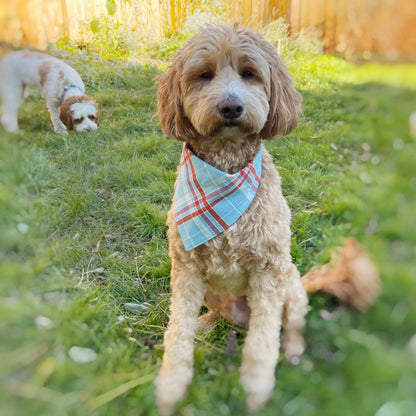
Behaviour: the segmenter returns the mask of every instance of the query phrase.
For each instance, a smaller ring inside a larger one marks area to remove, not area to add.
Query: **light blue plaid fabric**
[[[188,251],[208,241],[227,229],[246,211],[253,199],[258,189],[261,177],[262,157],[262,148],[251,162],[239,172],[231,174],[218,170],[197,157],[188,147],[184,145],[180,163],[178,177],[174,199],[175,215],[177,226],[186,250]]]

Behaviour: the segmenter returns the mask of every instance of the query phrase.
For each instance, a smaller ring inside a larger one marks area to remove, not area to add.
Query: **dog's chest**
[[[207,283],[212,291],[218,294],[237,296],[241,296],[247,293],[249,278],[249,273],[237,263],[217,265],[217,268],[213,268],[207,271],[206,275]]]
[[[212,291],[218,294],[224,295],[241,296],[246,294],[248,288],[251,275],[264,268],[264,262],[269,255],[260,256],[256,249],[248,244],[242,238],[239,231],[242,230],[239,223],[234,227],[207,243],[198,250],[199,258],[195,263],[199,264],[201,273]],[[244,219],[240,219],[239,222],[244,222]]]

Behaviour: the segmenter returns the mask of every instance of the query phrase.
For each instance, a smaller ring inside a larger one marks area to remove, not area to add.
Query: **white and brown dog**
[[[180,49],[159,81],[158,109],[164,134],[184,142],[172,207],[168,214],[169,253],[172,261],[170,320],[164,339],[165,348],[162,366],[156,380],[156,401],[162,414],[171,414],[175,405],[184,395],[193,375],[193,342],[198,327],[198,318],[203,302],[211,311],[199,318],[199,322],[207,324],[222,316],[236,324],[248,324],[240,371],[242,384],[247,394],[247,405],[252,412],[261,408],[269,398],[275,385],[275,369],[279,355],[280,333],[282,328],[282,348],[287,356],[302,355],[304,344],[300,332],[304,324],[308,301],[299,273],[291,258],[290,210],[281,190],[281,180],[271,157],[261,142],[286,135],[297,125],[301,96],[294,88],[289,73],[274,47],[253,31],[239,26],[214,26],[205,27]]]
[[[1,123],[7,132],[18,132],[18,111],[26,86],[32,86],[37,87],[46,99],[47,106],[50,113],[55,132],[62,134],[68,134],[66,129],[81,132],[96,131],[98,124],[98,106],[95,100],[85,95],[84,84],[77,71],[63,61],[43,53],[23,50],[9,53],[0,59],[0,86],[1,114]]]

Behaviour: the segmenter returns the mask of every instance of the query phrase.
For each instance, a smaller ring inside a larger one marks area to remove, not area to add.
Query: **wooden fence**
[[[358,53],[373,53],[382,58],[390,60],[416,60],[416,0],[271,0],[267,2],[251,0],[225,0],[232,8],[233,17],[237,17],[246,23],[254,26],[268,23],[279,17],[285,18],[293,35],[305,30],[316,34],[324,43],[325,51],[331,53],[335,53],[350,57]]]
[[[326,52],[343,54],[348,57],[357,52],[371,52],[385,59],[392,60],[406,59],[411,60],[416,60],[416,0],[292,0],[290,12],[288,18],[293,32],[297,32],[304,28],[311,27],[319,33],[324,42]]]
[[[207,6],[218,13],[231,19],[237,19],[252,27],[259,27],[281,17],[286,18],[293,36],[306,29],[315,33],[323,40],[326,52],[341,54],[348,57],[358,53],[373,53],[383,58],[392,60],[401,59],[416,60],[416,0],[214,0]],[[33,46],[43,49],[50,42],[54,42],[64,36],[74,39],[79,37],[82,22],[88,22],[98,17],[115,20],[123,25],[156,38],[180,30],[192,14],[203,9],[208,2],[200,0],[6,0],[0,0],[0,40],[19,46]]]

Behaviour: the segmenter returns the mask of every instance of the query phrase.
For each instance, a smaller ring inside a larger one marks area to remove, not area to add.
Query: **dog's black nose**
[[[236,97],[231,97],[224,100],[218,104],[217,108],[222,117],[226,119],[232,120],[237,118],[241,116],[243,112],[244,108],[242,101]]]

